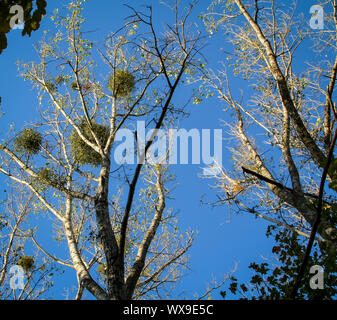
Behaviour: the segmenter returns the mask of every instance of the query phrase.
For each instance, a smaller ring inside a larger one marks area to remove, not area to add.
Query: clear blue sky
[[[182,229],[190,229],[198,231],[194,245],[190,251],[191,261],[191,270],[181,281],[177,289],[177,298],[194,298],[194,294],[200,295],[205,291],[207,282],[215,278],[221,281],[223,274],[231,272],[235,263],[239,263],[235,277],[241,280],[249,280],[248,266],[250,262],[260,260],[261,256],[271,256],[272,243],[265,237],[266,223],[247,214],[236,215],[231,217],[227,206],[215,207],[201,204],[200,200],[211,201],[215,199],[215,190],[210,187],[211,180],[200,179],[201,165],[175,165],[172,169],[177,176],[178,186],[173,193],[174,199],[167,205],[179,211],[179,221]],[[36,98],[31,90],[31,84],[18,77],[16,60],[28,62],[37,58],[33,46],[43,36],[43,31],[54,27],[50,21],[50,16],[54,8],[60,8],[69,2],[64,0],[47,0],[47,15],[43,20],[40,28],[37,32],[33,32],[31,37],[22,37],[19,30],[12,31],[8,36],[8,47],[0,57],[0,68],[1,72],[0,83],[3,110],[5,114],[0,120],[1,139],[5,136],[10,124],[15,122],[17,129],[21,128],[26,121],[33,121],[38,118]],[[154,9],[154,16],[160,27],[159,21],[165,21],[165,8],[159,5],[159,0],[147,1],[136,0],[122,1],[100,0],[88,0],[84,12],[87,29],[95,31],[94,36],[95,40],[102,43],[105,35],[117,29],[123,22],[123,18],[131,12],[123,6],[124,2],[136,7],[141,4],[152,5]],[[180,122],[180,127],[188,129],[192,128],[209,129],[223,128],[220,120],[227,117],[219,100],[213,98],[196,105],[189,105],[188,109],[191,113],[190,117]],[[223,58],[220,48],[225,46],[224,38],[220,35],[211,40],[203,53],[209,61],[211,67],[216,67],[216,63]],[[62,279],[56,279],[56,288],[60,292],[54,296],[61,299],[64,292],[60,288],[70,281],[76,282],[75,273],[65,273]],[[194,13],[196,22],[203,28],[201,22],[196,18],[199,13],[206,10],[209,1],[201,0]],[[317,2],[302,0],[300,4],[300,12],[309,17],[309,7]],[[223,159],[223,167],[229,166],[230,153],[224,148]],[[247,84],[235,81],[239,87],[246,90]],[[219,291],[213,293],[212,298],[220,299]],[[0,188],[5,180],[4,176],[0,176]],[[51,235],[46,230],[45,235],[46,239]],[[57,250],[67,250],[59,247]]]

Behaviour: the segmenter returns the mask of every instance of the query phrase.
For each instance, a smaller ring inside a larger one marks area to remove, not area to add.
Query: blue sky
[[[265,237],[265,233],[267,224],[261,220],[256,220],[252,215],[244,214],[230,216],[228,206],[212,207],[201,203],[202,198],[205,202],[215,200],[215,190],[211,188],[212,180],[200,179],[201,165],[174,165],[171,169],[176,174],[178,185],[173,194],[174,200],[170,201],[167,205],[179,211],[179,222],[182,229],[191,229],[198,232],[194,245],[190,251],[191,263],[191,269],[178,285],[176,291],[176,298],[194,298],[194,294],[201,295],[206,289],[207,284],[215,278],[220,281],[225,273],[229,273],[234,267],[235,263],[239,263],[235,277],[242,281],[249,280],[249,274],[248,266],[250,262],[260,260],[261,256],[270,257],[273,244]],[[8,36],[8,47],[0,57],[0,68],[1,72],[0,83],[0,95],[2,99],[2,108],[5,114],[0,120],[1,139],[5,136],[10,124],[14,122],[17,129],[21,128],[26,121],[35,121],[38,117],[36,110],[38,101],[31,89],[31,84],[18,77],[16,60],[28,62],[37,58],[33,46],[42,36],[44,31],[53,27],[50,21],[50,16],[54,8],[60,8],[69,2],[64,0],[48,0],[47,15],[43,20],[40,28],[37,32],[33,32],[31,37],[22,37],[19,30],[13,30]],[[94,31],[93,36],[98,43],[102,43],[106,34],[117,29],[123,22],[124,17],[131,13],[129,9],[123,6],[124,2],[139,8],[139,4],[153,5],[158,30],[166,17],[164,7],[159,5],[157,0],[150,1],[128,0],[130,1],[88,0],[84,12],[87,30]],[[189,117],[180,121],[180,127],[187,129],[195,128],[214,129],[224,129],[220,119],[230,119],[223,111],[223,106],[216,98],[211,98],[197,105],[189,105],[187,110],[191,113]],[[220,50],[225,46],[225,41],[222,35],[218,35],[210,40],[203,53],[208,60],[211,67],[215,68],[217,62],[224,58]],[[57,282],[56,287],[59,291],[54,297],[63,299],[62,285],[71,281],[76,282],[75,273],[66,273]],[[202,29],[202,24],[196,17],[201,11],[206,11],[209,1],[201,0],[194,13],[195,20]],[[301,0],[299,12],[309,17],[309,8],[317,1],[307,1]],[[230,167],[230,154],[224,147],[223,154],[223,167]],[[233,78],[234,84],[243,89],[250,90],[245,83]],[[180,88],[176,101],[184,97],[184,88]],[[5,176],[0,176],[0,193],[5,181]],[[220,299],[219,290],[211,294],[214,299]],[[45,236],[49,238],[50,234],[46,231]]]

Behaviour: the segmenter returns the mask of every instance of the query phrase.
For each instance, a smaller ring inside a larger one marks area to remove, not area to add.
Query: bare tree
[[[75,269],[78,282],[78,289],[75,299],[81,299],[85,289],[98,299],[128,299],[150,297],[162,297],[164,290],[179,279],[187,263],[186,253],[193,241],[193,233],[181,234],[176,225],[174,214],[166,205],[166,199],[169,193],[170,176],[165,165],[160,165],[147,160],[157,130],[168,125],[183,112],[182,108],[175,107],[173,97],[186,71],[194,67],[194,60],[201,46],[198,33],[193,33],[187,23],[194,5],[180,11],[176,2],[172,9],[174,22],[164,32],[159,33],[153,23],[152,7],[148,7],[144,13],[130,7],[131,13],[123,27],[106,38],[103,50],[94,51],[95,45],[84,37],[81,25],[83,21],[81,1],[73,1],[68,7],[68,15],[63,17],[57,14],[53,17],[58,27],[57,33],[48,39],[42,41],[37,48],[39,62],[21,63],[22,76],[31,81],[37,90],[40,104],[40,122],[29,125],[5,144],[0,145],[3,156],[0,171],[8,177],[26,187],[40,201],[39,210],[49,212],[53,218],[56,232],[55,238],[69,247],[69,259],[62,259],[40,246],[40,251],[57,262]],[[112,156],[119,130],[126,128],[134,130],[139,120],[144,121],[147,129],[152,128],[154,133],[145,142],[138,141],[138,160],[136,165],[115,164]],[[98,72],[95,66],[98,54],[106,64]]]
[[[334,93],[337,67],[336,43],[337,19],[337,1],[326,1],[324,5],[325,17],[323,30],[312,30],[304,18],[296,14],[296,2],[262,1],[233,1],[213,1],[203,19],[211,33],[222,30],[233,49],[233,53],[223,52],[228,55],[227,62],[223,62],[221,69],[205,74],[202,80],[219,98],[226,106],[226,111],[235,122],[225,120],[229,134],[237,144],[231,151],[234,162],[234,170],[219,169],[219,174],[216,178],[216,185],[219,189],[218,205],[228,203],[240,212],[247,212],[264,219],[272,224],[297,233],[305,239],[312,238],[328,246],[335,255],[337,244],[336,213],[336,171],[334,150],[336,137],[336,109]],[[245,81],[256,91],[251,94],[234,90],[229,72]],[[298,50],[304,47],[312,53],[305,65]],[[325,177],[329,183],[329,188],[324,188]]]

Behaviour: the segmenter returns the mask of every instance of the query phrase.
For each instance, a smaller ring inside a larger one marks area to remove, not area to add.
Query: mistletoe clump
[[[32,269],[34,264],[34,260],[32,256],[21,256],[19,260],[17,261],[17,265],[21,266],[26,273]]]
[[[36,154],[40,151],[41,147],[42,139],[41,134],[37,131],[31,128],[29,128],[23,130],[20,135],[16,138],[15,142],[16,150],[20,152],[24,152],[28,154]]]
[[[49,81],[45,83],[45,85],[48,90],[48,91],[53,92],[55,92],[57,88],[55,84],[53,82]]]
[[[115,97],[125,97],[129,95],[133,90],[135,86],[135,78],[133,74],[127,71],[123,70],[116,70],[109,80],[108,85],[108,87]]]
[[[58,174],[53,169],[46,167],[41,167],[37,173],[36,182],[37,182],[43,185],[53,185],[54,183],[57,184],[65,184],[65,179],[60,178]]]
[[[71,90],[76,91],[80,90],[79,89],[78,85],[76,81],[73,81],[70,85]]]
[[[95,166],[99,166],[102,162],[102,158],[100,154],[95,151],[89,146],[85,143],[74,129],[70,137],[71,149],[73,158],[78,164],[83,165],[87,164]],[[92,127],[93,131],[98,139],[100,141],[101,145],[105,145],[107,141],[109,133],[108,127],[92,122]],[[86,121],[82,121],[79,126],[80,130],[87,140],[95,144],[96,144],[95,139],[92,134],[88,124]]]

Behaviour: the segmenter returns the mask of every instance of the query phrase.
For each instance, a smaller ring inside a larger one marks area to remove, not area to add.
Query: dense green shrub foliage
[[[17,265],[21,266],[24,270],[26,272],[30,271],[33,268],[34,264],[34,260],[32,256],[21,256],[19,260],[17,261]]]

